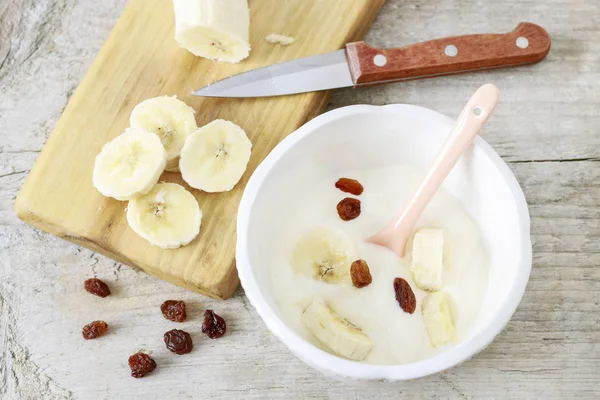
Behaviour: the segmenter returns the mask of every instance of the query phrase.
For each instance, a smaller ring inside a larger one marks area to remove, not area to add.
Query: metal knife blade
[[[345,49],[272,65],[235,75],[206,86],[194,92],[193,95],[207,97],[254,97],[275,96],[323,90],[352,86],[354,85],[346,58]]]

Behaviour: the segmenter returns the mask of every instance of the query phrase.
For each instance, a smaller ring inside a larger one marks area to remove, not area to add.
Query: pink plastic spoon
[[[367,239],[368,242],[387,247],[402,257],[405,252],[406,244],[416,222],[437,190],[493,112],[499,99],[499,90],[494,84],[487,84],[480,87],[470,99],[458,118],[448,137],[430,167],[423,181],[399,216],[380,232]]]

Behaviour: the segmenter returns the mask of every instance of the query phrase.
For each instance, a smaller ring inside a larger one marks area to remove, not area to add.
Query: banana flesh
[[[248,57],[250,51],[249,34],[249,12],[247,0],[173,0],[174,5],[176,29],[175,38],[179,45],[197,56],[224,62],[236,63]]]
[[[417,286],[423,290],[430,291],[438,291],[442,289],[443,255],[443,231],[439,229],[428,228],[419,230],[414,234],[411,269]]]
[[[188,135],[196,130],[197,126],[194,115],[194,110],[182,101],[178,100],[176,97],[163,96],[145,100],[137,105],[133,110],[130,117],[130,125],[135,128],[140,128],[155,133],[160,139],[167,152],[167,164],[165,169],[168,171],[178,171],[179,156],[182,148]]]
[[[289,36],[285,36],[280,34],[273,33],[266,36],[265,40],[270,43],[273,44],[278,44],[284,46],[290,45],[291,44],[295,42],[295,38]]]
[[[431,346],[437,347],[453,341],[456,335],[451,309],[448,301],[447,296],[444,292],[434,292],[425,296],[422,302],[421,308],[424,324],[429,335]]]
[[[207,192],[221,192],[231,190],[238,182],[245,171],[250,158],[252,144],[243,129],[228,120],[216,120],[190,134],[187,138],[182,150],[179,164],[182,177],[190,186]]]
[[[105,196],[114,198],[118,200],[128,200],[151,190],[158,180],[166,165],[167,159],[167,154],[158,136],[139,128],[129,128],[119,136],[105,144],[95,160],[93,175],[93,184],[96,189]]]
[[[349,281],[351,263],[357,259],[355,246],[353,242],[343,231],[331,228],[319,228],[305,234],[298,243],[293,254],[292,264],[296,271],[302,274],[327,283],[339,283]]]
[[[172,183],[161,183],[154,186],[150,192],[129,201],[127,209],[127,220],[130,227],[140,236],[145,239],[153,245],[166,249],[173,249],[186,245],[194,239],[198,234],[201,226],[202,212],[194,196],[180,185]]]
[[[373,347],[373,343],[369,337],[360,329],[341,317],[323,301],[317,300],[312,302],[302,315],[302,320],[304,324],[313,335],[323,344],[335,353],[352,360],[359,361],[364,360]]]

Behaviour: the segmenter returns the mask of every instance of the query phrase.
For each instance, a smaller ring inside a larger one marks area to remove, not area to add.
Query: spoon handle
[[[486,84],[479,88],[470,99],[461,113],[452,129],[426,174],[424,179],[412,197],[395,226],[403,225],[410,231],[429,202],[469,145],[482,128],[496,107],[499,97],[499,89],[492,84]]]
[[[407,241],[416,222],[444,180],[493,112],[499,99],[499,91],[497,87],[491,84],[486,84],[479,88],[470,99],[461,113],[452,129],[426,174],[424,179],[402,212],[393,223],[371,239],[374,243],[383,244],[395,251],[399,255],[403,256]]]

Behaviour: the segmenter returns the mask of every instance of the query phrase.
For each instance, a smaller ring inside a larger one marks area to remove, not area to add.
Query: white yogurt
[[[348,171],[342,175],[324,177],[322,182],[315,182],[313,190],[304,194],[293,207],[298,212],[280,226],[281,246],[274,246],[271,270],[273,291],[282,315],[290,327],[307,340],[327,351],[304,326],[301,320],[302,311],[316,298],[322,298],[340,315],[362,329],[373,340],[374,346],[364,362],[371,364],[403,364],[425,359],[443,351],[448,347],[432,348],[420,312],[421,300],[427,293],[417,287],[410,271],[411,239],[405,257],[400,258],[386,248],[366,243],[364,239],[377,232],[397,215],[422,177],[422,171],[413,167],[396,166],[368,170]],[[476,223],[457,199],[442,189],[435,195],[418,222],[416,228],[425,227],[443,228],[444,232],[444,257],[443,290],[450,296],[457,335],[456,345],[468,332],[478,315],[488,281],[488,266],[485,249]],[[359,250],[359,257],[367,261],[373,278],[369,286],[359,289],[350,285],[328,284],[294,272],[291,263],[293,251],[299,239],[308,231],[322,226],[339,227],[354,240]],[[410,283],[417,300],[417,310],[412,315],[402,311],[395,298],[393,283],[395,277],[402,277]],[[361,201],[362,214],[353,221],[343,222],[337,215],[336,204],[345,197],[358,197]],[[359,180],[364,187],[363,195],[355,196],[339,191],[334,185],[340,176]]]

